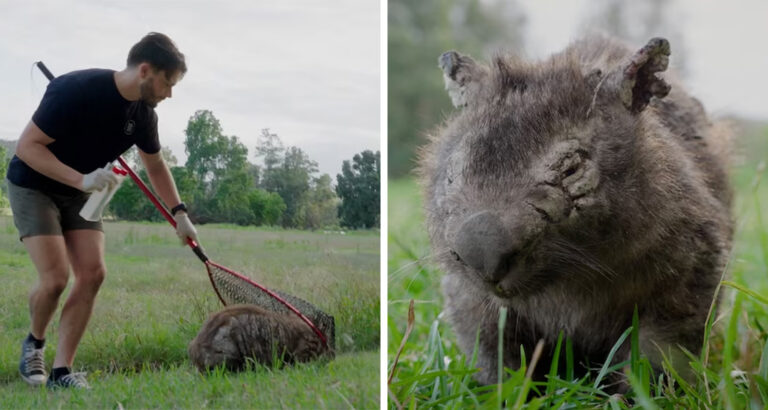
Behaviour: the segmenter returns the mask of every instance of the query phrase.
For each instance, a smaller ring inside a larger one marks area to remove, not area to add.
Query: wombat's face
[[[606,164],[615,163],[616,153],[602,136],[631,132],[633,114],[616,99],[596,99],[596,94],[605,79],[616,81],[597,70],[586,73],[565,57],[535,66],[500,60],[491,68],[480,66],[467,57],[450,52],[440,57],[440,65],[445,74],[446,86],[455,104],[464,109],[448,121],[424,152],[421,168],[427,199],[426,212],[433,248],[440,263],[448,272],[460,274],[481,290],[490,293],[502,301],[518,296],[535,293],[572,268],[572,258],[579,241],[600,229],[600,217],[610,211],[611,178],[605,175]]]
[[[193,362],[202,370],[214,367],[224,363],[228,363],[234,361],[242,361],[241,354],[230,335],[232,331],[231,326],[236,322],[217,320],[215,329],[211,332],[206,331],[206,326],[203,329],[193,340],[188,347],[188,351]],[[206,325],[210,323],[206,321]]]

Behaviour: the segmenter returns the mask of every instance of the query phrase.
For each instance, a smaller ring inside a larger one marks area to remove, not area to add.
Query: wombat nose
[[[460,260],[480,273],[485,280],[496,283],[500,281],[514,261],[516,254],[516,247],[513,242],[499,217],[488,211],[484,211],[472,215],[462,223],[456,236],[453,251]]]

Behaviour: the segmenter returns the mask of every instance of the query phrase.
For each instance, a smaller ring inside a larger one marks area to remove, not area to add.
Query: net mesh
[[[296,314],[278,300],[268,293],[247,280],[234,275],[216,264],[209,262],[206,265],[214,286],[226,305],[239,304],[253,304],[274,312],[292,315]],[[274,293],[290,304],[310,320],[325,336],[331,349],[335,349],[335,324],[333,316],[329,315],[310,303],[300,298],[274,289],[269,289]]]

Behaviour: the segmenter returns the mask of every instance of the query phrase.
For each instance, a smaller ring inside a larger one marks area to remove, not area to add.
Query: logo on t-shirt
[[[133,120],[129,120],[125,123],[124,130],[125,135],[132,135],[135,129],[135,123]]]

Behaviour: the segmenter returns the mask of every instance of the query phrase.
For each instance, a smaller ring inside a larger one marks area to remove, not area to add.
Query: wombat
[[[680,347],[696,354],[702,348],[704,325],[729,253],[732,237],[731,194],[726,173],[728,129],[710,121],[701,104],[674,82],[659,75],[666,70],[671,47],[665,39],[655,38],[635,52],[616,40],[600,35],[579,40],[544,61],[530,63],[508,55],[495,57],[489,66],[452,51],[441,55],[438,62],[454,105],[460,108],[430,138],[420,154],[419,174],[425,195],[428,228],[434,256],[445,273],[442,283],[446,313],[463,351],[470,357],[479,331],[476,380],[486,384],[496,383],[499,310],[504,305],[508,310],[503,340],[503,366],[519,368],[521,345],[529,359],[538,340],[545,341],[545,353],[534,374],[543,377],[560,333],[571,339],[578,363],[593,368],[602,364],[622,333],[631,326],[634,309],[638,310],[640,349],[659,370],[664,352],[675,363],[686,362]],[[613,362],[629,359],[629,341],[621,346]]]
[[[228,370],[237,371],[245,369],[248,359],[266,366],[271,366],[279,364],[276,360],[284,363],[305,362],[321,357],[334,358],[333,349],[325,345],[314,331],[304,322],[294,314],[275,313],[255,305],[230,305],[222,310],[211,315],[203,325],[196,337],[189,343],[188,352],[192,363],[201,371],[224,365]],[[319,331],[324,332],[320,324]]]

